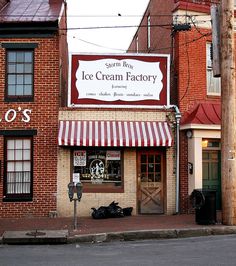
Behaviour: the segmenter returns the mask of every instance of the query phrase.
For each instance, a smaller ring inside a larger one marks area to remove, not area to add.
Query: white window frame
[[[150,15],[148,15],[147,20],[147,47],[150,48],[151,46],[151,19]]]
[[[207,42],[206,45],[206,73],[207,91],[207,95],[218,96],[222,95],[221,94],[221,79],[213,76],[212,62],[211,53],[211,45],[213,45],[209,42]]]
[[[6,137],[6,154],[5,163],[6,167],[5,171],[4,190],[4,199],[13,200],[20,200],[22,201],[32,199],[32,164],[33,160],[32,155],[32,137]]]

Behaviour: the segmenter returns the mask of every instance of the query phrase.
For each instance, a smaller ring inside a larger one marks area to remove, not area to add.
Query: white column
[[[192,192],[194,188],[195,189],[202,188],[202,138],[200,137],[195,137],[193,134],[193,137],[189,139],[188,140],[188,162],[193,164],[193,172],[191,175],[188,168],[188,179],[189,183],[188,190],[189,196]]]

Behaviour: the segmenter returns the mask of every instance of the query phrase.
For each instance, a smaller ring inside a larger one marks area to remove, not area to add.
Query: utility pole
[[[221,114],[221,127],[222,153],[222,158],[221,162],[222,168],[221,174],[222,178],[222,222],[226,225],[236,225],[236,133],[235,126],[236,128],[235,113],[235,99],[236,95],[235,90],[235,59],[234,55],[235,51],[234,44],[234,0],[221,0],[221,24],[220,28],[221,44],[221,102],[222,109]]]

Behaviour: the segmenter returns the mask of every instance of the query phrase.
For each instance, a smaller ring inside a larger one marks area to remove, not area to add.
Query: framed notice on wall
[[[111,55],[99,54],[95,55],[87,54],[71,54],[70,59],[70,74],[68,106],[73,107],[109,107],[130,107],[135,106],[136,108],[144,106],[158,106],[169,105],[169,55],[162,55],[154,54],[150,55],[144,54],[125,54],[121,55],[115,54]]]
[[[74,151],[74,166],[86,166],[86,151],[83,151],[79,150],[81,151]]]
[[[75,183],[79,183],[80,181],[80,173],[73,173],[73,182]]]

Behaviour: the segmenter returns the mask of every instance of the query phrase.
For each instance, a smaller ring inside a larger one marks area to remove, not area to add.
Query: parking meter
[[[82,184],[83,183],[80,182],[76,183],[76,189],[78,201],[80,201],[82,196]]]
[[[74,229],[77,229],[77,201],[80,201],[82,196],[82,186],[81,182],[76,182],[78,183],[72,182],[71,181],[68,185],[68,194],[70,201],[74,201]],[[74,198],[74,194],[76,194],[76,195]]]
[[[74,196],[74,183],[72,182],[71,181],[68,185],[68,194],[70,201],[72,201]]]

